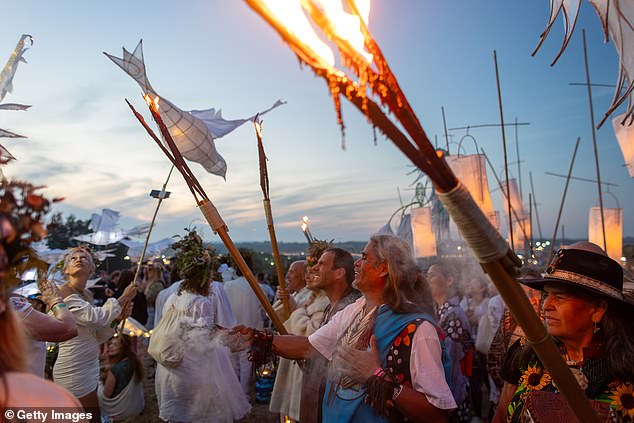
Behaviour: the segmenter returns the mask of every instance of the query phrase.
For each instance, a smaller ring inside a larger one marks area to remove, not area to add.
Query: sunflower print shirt
[[[584,350],[585,361],[579,366],[571,366],[571,370],[579,382],[587,397],[598,403],[599,407],[605,409],[607,415],[602,415],[601,420],[607,422],[634,423],[634,383],[630,381],[611,380],[609,370],[601,348],[596,348],[591,351]],[[502,376],[505,381],[518,387],[508,406],[507,413],[507,422],[516,423],[523,421],[525,402],[532,391],[542,391],[558,393],[550,374],[541,364],[534,352],[525,352],[525,339],[520,339],[511,346],[502,368]]]

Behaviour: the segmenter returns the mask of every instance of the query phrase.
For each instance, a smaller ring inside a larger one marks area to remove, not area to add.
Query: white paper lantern
[[[481,154],[472,154],[474,155],[450,156],[446,156],[446,160],[458,179],[462,182],[469,192],[478,206],[496,228],[500,228],[496,224],[495,212],[493,208],[491,197],[488,185],[488,180],[486,170],[485,156]]]
[[[622,256],[622,208],[604,208],[605,232],[606,236],[607,250],[606,252],[610,258],[619,262]],[[600,207],[591,207],[589,215],[588,236],[588,240],[602,248],[604,247]]]
[[[410,210],[413,247],[413,256],[419,258],[436,256],[436,242],[434,232],[432,217],[432,211],[430,207],[422,207],[420,208],[414,208]]]
[[[529,216],[525,209],[521,196],[520,196],[517,182],[515,178],[510,178],[508,182],[510,195],[511,209],[512,207],[511,218],[513,225],[513,237],[512,242],[513,246],[516,251],[525,249],[526,248],[531,236],[531,228]],[[506,197],[503,197],[503,205],[507,218],[507,225],[508,223],[508,201]],[[506,182],[502,182],[502,188],[506,193]],[[509,238],[509,242],[511,242],[510,237]]]

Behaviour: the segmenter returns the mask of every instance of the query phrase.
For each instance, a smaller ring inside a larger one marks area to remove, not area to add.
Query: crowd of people
[[[458,259],[439,259],[424,267],[417,264],[406,241],[391,235],[372,235],[357,259],[349,252],[322,241],[312,243],[305,259],[292,262],[286,271],[285,288],[272,289],[263,273],[257,280],[289,335],[277,335],[241,270],[222,263],[195,231],[190,231],[172,246],[176,252],[173,269],[164,268],[161,262],[148,261],[136,283],[133,270],[116,271],[103,279],[101,288],[87,289],[87,282],[95,271],[95,260],[88,246],[72,248],[63,262],[64,281],[39,280],[40,296],[26,299],[13,293],[9,276],[19,244],[11,230],[16,224],[10,213],[0,216],[2,227],[0,314],[0,407],[67,407],[88,413],[91,421],[115,421],[140,415],[148,403],[144,398],[143,381],[154,380],[159,419],[166,422],[231,422],[246,417],[252,406],[256,375],[265,367],[275,376],[268,408],[284,422],[459,422],[550,421],[555,416],[573,416],[550,374],[532,348],[487,276],[478,268]],[[633,306],[623,299],[623,268],[594,244],[583,242],[558,251],[545,272],[527,271],[518,279],[575,377],[603,421],[634,421],[634,339]],[[120,321],[132,318],[152,329],[145,359],[153,364],[144,367],[142,341],[122,333]],[[50,381],[45,379],[46,342],[59,346]]]

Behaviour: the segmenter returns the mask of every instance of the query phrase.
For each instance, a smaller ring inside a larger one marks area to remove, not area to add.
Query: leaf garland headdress
[[[214,254],[213,248],[204,246],[202,239],[197,233],[195,229],[185,229],[189,232],[177,242],[172,245],[172,248],[177,251],[176,265],[181,278],[197,283],[201,287],[205,284],[209,283],[209,278],[214,266],[213,260]]]
[[[334,247],[334,239],[330,241],[315,239],[309,243],[308,255],[306,259],[306,263],[309,268],[315,265],[325,250]]]

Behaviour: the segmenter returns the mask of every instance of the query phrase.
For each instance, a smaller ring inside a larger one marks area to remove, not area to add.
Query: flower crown
[[[197,233],[195,229],[186,229],[187,234],[178,241],[172,245],[172,248],[177,251],[176,265],[180,276],[185,279],[200,278],[199,282],[201,286],[208,283],[210,274],[214,266],[213,260],[214,254],[213,248],[204,246],[202,239]]]
[[[334,247],[334,239],[330,241],[315,239],[309,243],[308,255],[306,259],[306,263],[308,267],[312,267],[316,264],[323,253],[328,249]]]
[[[48,265],[39,259],[31,247],[31,243],[41,241],[46,235],[46,228],[42,222],[44,217],[49,211],[52,204],[63,199],[58,197],[50,200],[36,192],[43,186],[35,186],[25,181],[1,179],[0,184],[0,282],[7,287],[15,285],[19,282],[19,274],[30,268],[36,268],[40,274],[45,273]]]

